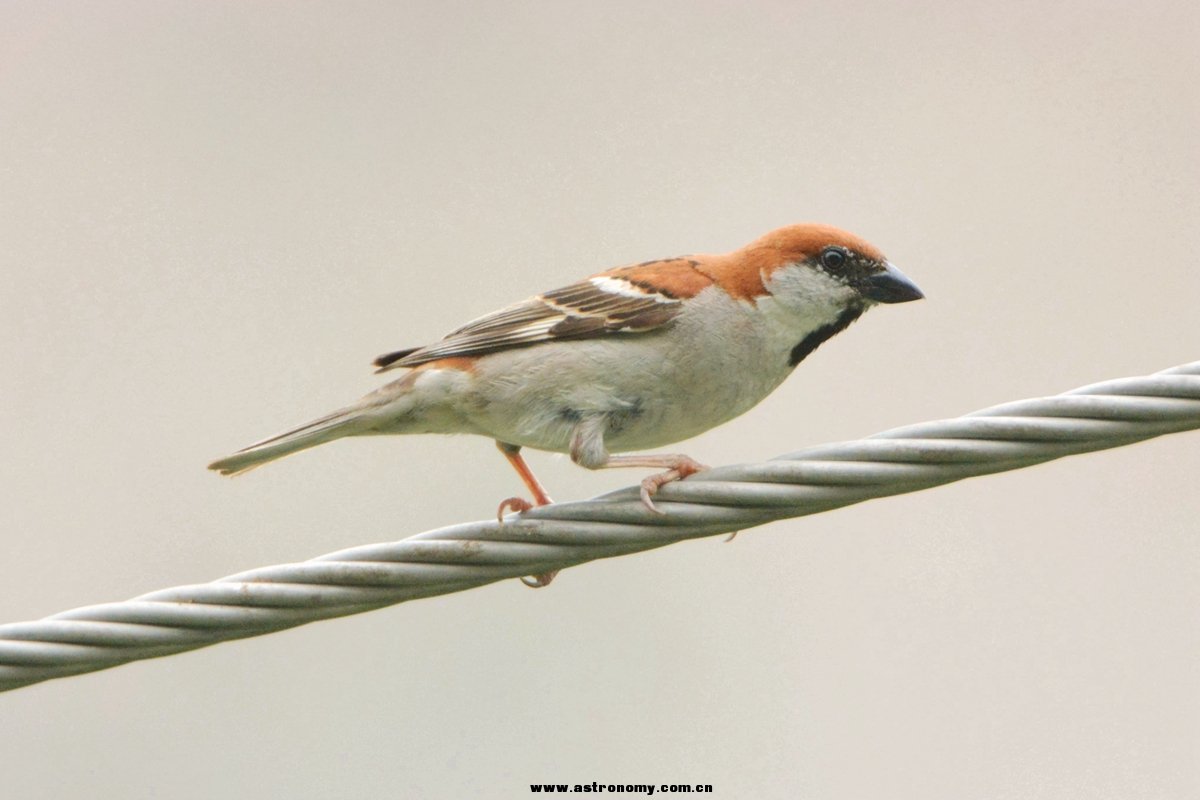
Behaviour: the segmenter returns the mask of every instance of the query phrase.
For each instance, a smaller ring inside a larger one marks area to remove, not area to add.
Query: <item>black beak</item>
[[[867,278],[866,285],[862,290],[862,294],[869,299],[881,303],[899,303],[917,300],[924,298],[924,294],[913,282],[891,263],[885,263],[885,271],[873,275]]]

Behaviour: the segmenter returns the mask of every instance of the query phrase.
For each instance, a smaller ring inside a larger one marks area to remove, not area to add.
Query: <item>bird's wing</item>
[[[403,367],[413,367],[443,358],[469,357],[543,342],[649,332],[666,325],[680,312],[683,300],[694,295],[713,282],[697,268],[700,262],[692,258],[679,258],[618,268],[553,291],[542,294],[479,318],[451,333],[439,342],[423,347],[396,351],[379,357],[373,363],[383,371]]]

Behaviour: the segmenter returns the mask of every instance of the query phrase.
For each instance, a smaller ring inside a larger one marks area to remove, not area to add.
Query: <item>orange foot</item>
[[[656,507],[652,500],[652,496],[664,485],[681,480],[689,476],[708,469],[708,467],[686,456],[681,456],[673,465],[671,469],[648,477],[642,480],[640,496],[643,504],[650,511],[657,514],[666,514]]]
[[[496,445],[518,474],[522,481],[534,496],[535,503],[531,503],[523,498],[511,497],[501,502],[497,511],[497,517],[500,524],[504,524],[503,517],[508,510],[520,514],[537,506],[548,505],[553,502],[520,454],[520,446],[497,441]],[[532,588],[539,588],[549,585],[557,574],[558,570],[521,578],[522,583]]]
[[[507,513],[514,512],[519,514],[536,507],[527,500],[521,497],[511,497],[502,501],[499,505],[497,511],[497,520],[502,526],[504,522],[503,516]]]
[[[521,497],[511,497],[502,501],[497,510],[497,518],[502,526],[504,522],[504,514],[511,512],[522,513],[538,506]],[[550,572],[519,578],[524,585],[533,588],[542,588],[550,584],[559,571],[555,570]],[[537,505],[549,505],[549,497],[546,502]]]

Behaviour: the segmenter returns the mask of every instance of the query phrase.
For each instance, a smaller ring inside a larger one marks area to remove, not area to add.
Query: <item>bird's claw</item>
[[[524,576],[519,579],[526,586],[532,588],[542,588],[549,585],[560,570],[555,570],[550,572],[529,576]]]
[[[502,501],[499,505],[497,511],[497,520],[502,526],[504,523],[504,515],[509,512],[522,513],[536,507],[526,499],[519,497],[511,497]]]
[[[538,506],[521,497],[510,497],[501,502],[497,510],[497,519],[500,525],[504,526],[504,515],[509,512],[522,513]],[[523,584],[531,588],[541,588],[549,585],[557,574],[558,569],[550,572],[529,576],[524,576],[519,579]]]
[[[648,477],[642,480],[640,494],[642,504],[650,512],[659,515],[666,514],[654,504],[652,498],[663,485],[684,479],[689,476],[708,469],[708,467],[690,458],[683,457],[672,469]]]
[[[660,486],[672,480],[677,480],[679,477],[667,478],[658,483],[656,479],[672,474],[675,471],[672,471],[649,477],[641,481],[640,497],[643,505],[647,510],[656,515],[665,516],[665,512],[658,508],[653,502],[652,497],[658,490]]]

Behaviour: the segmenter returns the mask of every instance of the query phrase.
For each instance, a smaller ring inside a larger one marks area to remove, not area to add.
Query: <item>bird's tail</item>
[[[253,444],[232,455],[209,464],[207,468],[231,476],[245,472],[263,464],[326,442],[365,431],[370,424],[362,406],[351,406],[337,411],[292,430],[276,435]]]

